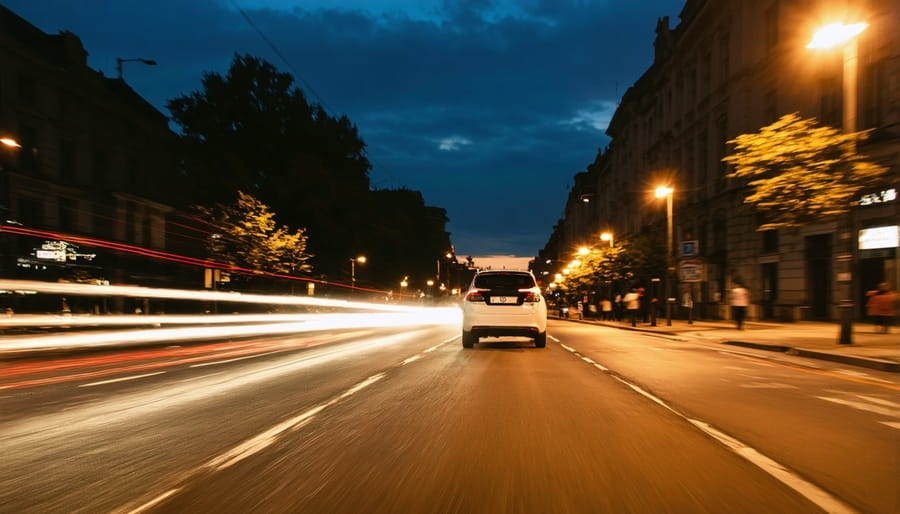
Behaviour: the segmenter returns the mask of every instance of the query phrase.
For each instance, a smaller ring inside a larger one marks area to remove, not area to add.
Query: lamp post
[[[814,35],[807,48],[814,49],[826,49],[843,46],[842,92],[843,96],[842,122],[844,134],[852,134],[856,132],[858,92],[858,44],[857,37],[869,26],[865,22],[850,24],[834,23],[821,27]],[[843,226],[838,229],[850,233],[838,234],[838,239],[842,242],[841,247],[842,253],[836,256],[838,291],[840,298],[838,306],[840,321],[839,344],[852,344],[852,327],[854,306],[853,297],[853,273],[855,252],[853,240],[854,224],[852,220],[852,210],[848,210],[848,214],[841,219]],[[855,140],[851,144],[855,148]]]
[[[356,287],[355,268],[357,262],[361,264],[366,264],[366,256],[359,256],[355,258],[350,258],[349,260],[351,264],[351,294],[355,292]]]
[[[667,326],[672,326],[671,311],[671,284],[674,267],[672,259],[673,249],[673,200],[674,188],[666,186],[659,186],[654,193],[657,198],[666,198],[667,210],[667,240],[666,263],[665,294]]]
[[[133,58],[125,59],[116,57],[117,65],[118,80],[124,80],[123,77],[122,63],[127,62],[140,62],[146,65],[153,66],[157,65],[157,62],[155,60],[140,58]]]
[[[610,248],[614,247],[614,238],[613,233],[609,232],[605,232],[601,233],[600,238],[603,241],[607,241],[609,242],[609,246]]]

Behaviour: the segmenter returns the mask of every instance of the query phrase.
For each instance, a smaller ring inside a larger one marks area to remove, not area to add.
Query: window
[[[34,127],[23,125],[21,128],[22,141],[20,142],[21,148],[19,153],[20,157],[20,166],[23,171],[35,173],[39,172],[38,165],[38,132]]]
[[[68,140],[61,140],[60,145],[59,170],[61,179],[66,180],[74,181],[76,173],[76,154],[74,141]]]
[[[107,177],[107,159],[105,153],[101,151],[95,151],[93,155],[91,178],[92,185],[99,186],[104,185]]]
[[[75,202],[72,198],[58,197],[58,216],[59,218],[58,223],[60,230],[71,232],[75,230]]]
[[[825,78],[820,81],[820,89],[821,93],[820,100],[820,119],[823,124],[836,127],[841,125],[842,98],[839,87],[840,83],[837,77],[831,76]]]
[[[30,227],[39,227],[43,226],[44,220],[44,215],[43,202],[38,198],[23,196],[18,199],[19,211],[19,221],[24,225]]]
[[[885,59],[881,59],[870,64],[865,68],[863,87],[863,118],[864,128],[878,127],[884,124],[887,110],[886,91],[888,91]]]
[[[778,235],[778,231],[773,229],[774,230],[767,230],[762,232],[763,252],[770,253],[778,251],[779,241]]]
[[[20,74],[17,81],[18,97],[19,102],[24,105],[30,107],[37,107],[37,88],[34,80],[30,77],[26,75]]]

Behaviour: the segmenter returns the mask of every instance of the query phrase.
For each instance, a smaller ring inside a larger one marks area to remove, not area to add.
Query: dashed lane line
[[[663,400],[605,368],[601,368],[610,376],[646,398],[686,421],[693,426],[722,444],[728,449],[794,490],[829,513],[834,514],[856,514],[857,511],[829,493],[791,471],[786,467],[761,453],[755,449],[702,421],[691,418],[669,405]],[[575,349],[562,343],[558,339],[552,338],[565,349],[584,361],[584,356]],[[595,367],[600,366],[595,363]]]
[[[138,379],[146,377],[158,375],[166,373],[166,371],[161,371],[159,372],[149,373],[124,377],[113,379],[88,383],[79,385],[78,387],[90,387],[104,385],[113,383],[129,381]]]

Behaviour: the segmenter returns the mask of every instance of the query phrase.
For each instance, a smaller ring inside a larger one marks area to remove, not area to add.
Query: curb
[[[900,362],[891,361],[880,359],[838,354],[833,353],[781,345],[730,340],[723,340],[720,344],[742,347],[791,355],[828,361],[894,373],[900,373]],[[614,324],[573,319],[553,318],[562,321],[604,326],[617,329],[678,337],[681,341],[688,341],[676,332],[665,330],[626,326],[618,326]]]

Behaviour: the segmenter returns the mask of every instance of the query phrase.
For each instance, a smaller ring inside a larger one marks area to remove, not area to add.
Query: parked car
[[[520,336],[532,338],[537,348],[546,347],[547,304],[535,279],[530,271],[487,270],[478,272],[473,278],[463,300],[463,319],[462,346],[470,349],[483,337]]]

